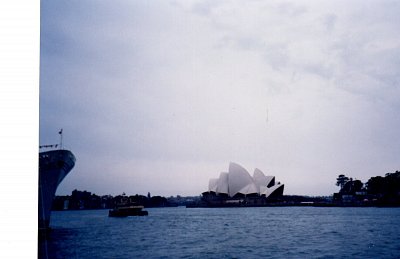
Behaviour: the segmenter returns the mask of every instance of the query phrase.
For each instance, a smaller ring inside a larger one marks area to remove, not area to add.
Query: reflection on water
[[[108,210],[84,211],[70,211],[52,212],[51,231],[47,239],[39,241],[39,258],[46,258],[46,250],[49,258],[202,258],[308,258],[312,257],[335,258],[400,258],[400,227],[398,223],[400,216],[400,208],[335,208],[289,207],[237,208],[202,208],[188,209],[179,207],[177,208],[149,208],[149,217],[108,218]]]

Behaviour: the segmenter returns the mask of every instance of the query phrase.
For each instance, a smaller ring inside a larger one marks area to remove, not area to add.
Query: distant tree
[[[390,173],[386,174],[386,177],[385,177],[387,185],[387,190],[389,194],[396,196],[400,196],[400,172],[398,171],[394,172],[396,173]]]
[[[341,187],[340,188],[341,190],[344,186],[349,180],[350,179],[343,174],[340,174],[337,179],[337,181],[336,185]]]
[[[400,194],[400,172],[396,171],[395,173],[389,173],[385,174],[385,177],[378,176],[370,178],[367,183],[367,187],[368,193],[372,194],[376,194],[394,196],[399,196]]]
[[[353,183],[353,188],[354,192],[359,192],[363,190],[363,188],[364,184],[359,180],[354,180]]]
[[[351,177],[350,180],[346,182],[342,189],[341,188],[340,193],[345,194],[349,194],[353,195],[357,193],[355,192],[359,192],[362,191],[363,185],[363,183],[359,180],[353,180]]]
[[[164,207],[168,205],[168,202],[166,198],[165,197],[157,196],[153,196],[155,197],[151,197],[149,206],[154,207]]]
[[[375,176],[377,177],[371,177],[368,181],[366,185],[367,186],[367,190],[369,194],[382,194],[386,193],[386,189],[385,178],[380,176]]]

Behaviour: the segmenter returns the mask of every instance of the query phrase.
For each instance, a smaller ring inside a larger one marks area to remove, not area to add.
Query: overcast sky
[[[400,170],[400,72],[400,2],[395,1],[131,1],[43,1],[41,6],[40,101],[40,145],[59,143],[58,130],[64,128],[64,147],[72,151],[77,159],[75,167],[58,188],[57,194],[66,195],[75,189],[93,192],[99,195],[117,194],[188,195],[199,195],[208,188],[208,180],[228,170],[229,162],[239,163],[252,174],[256,167],[285,185],[285,194],[313,195],[329,195],[337,191],[336,176],[343,174],[365,182],[371,177]]]

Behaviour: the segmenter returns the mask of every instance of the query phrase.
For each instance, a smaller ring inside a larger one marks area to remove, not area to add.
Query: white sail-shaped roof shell
[[[217,185],[216,192],[222,194],[229,194],[228,178],[229,176],[227,172],[222,172],[221,171],[220,176],[218,179]]]
[[[271,186],[275,185],[275,177],[273,176],[266,176],[267,187],[271,187]]]
[[[219,179],[217,178],[211,178],[213,179],[209,179],[209,186],[208,188],[210,192],[217,192],[217,184]]]
[[[260,195],[266,195],[266,193],[267,193],[269,188],[265,186],[260,186]]]
[[[260,193],[260,186],[265,186],[266,188],[268,184],[267,183],[268,179],[267,178],[262,171],[256,168],[254,171],[253,175],[253,179],[255,184],[257,188],[258,193]]]
[[[260,169],[256,168],[254,171],[253,176],[254,181],[258,188],[258,190],[260,186],[265,186],[270,187],[275,184],[275,177],[273,176],[265,176],[265,175]]]
[[[264,196],[268,197],[276,190],[283,185],[281,184],[277,184],[269,188],[267,187],[268,188],[262,187],[260,190],[260,195],[266,195]]]
[[[254,183],[252,178],[245,168],[239,165],[231,162],[229,166],[229,175],[228,179],[229,191],[229,196],[232,197],[238,193],[247,194],[246,190],[251,191],[255,190],[257,193],[257,189]],[[253,193],[255,192],[251,192],[249,193]]]
[[[209,180],[209,192],[213,192],[217,194],[225,194],[229,196],[229,197],[233,197],[237,194],[241,194],[245,195],[254,194],[269,196],[283,184],[279,183],[275,185],[275,176],[265,176],[263,172],[257,168],[254,170],[253,177],[251,177],[247,170],[238,164],[231,162],[229,166],[229,172],[221,172],[219,178],[213,178]]]
[[[259,193],[255,184],[253,183],[251,183],[245,186],[240,190],[237,192],[245,195],[253,194],[257,194]]]

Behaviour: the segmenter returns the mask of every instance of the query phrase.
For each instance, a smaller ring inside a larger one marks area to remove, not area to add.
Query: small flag
[[[63,129],[62,128],[59,132],[59,134],[62,134]]]

